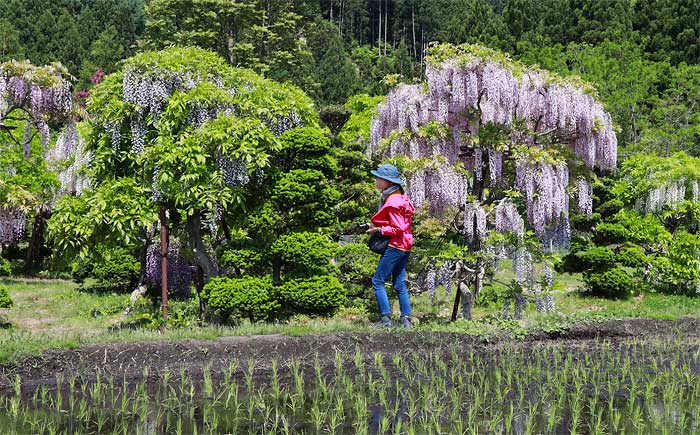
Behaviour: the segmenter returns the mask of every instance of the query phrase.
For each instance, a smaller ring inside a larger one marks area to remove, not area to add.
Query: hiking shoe
[[[401,316],[400,319],[399,323],[401,327],[408,328],[412,328],[413,326],[409,317],[407,316]]]
[[[392,321],[389,315],[382,315],[380,320],[372,325],[375,328],[390,328],[394,326]]]

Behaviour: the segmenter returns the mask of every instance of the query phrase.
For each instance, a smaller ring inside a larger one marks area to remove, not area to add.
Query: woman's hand
[[[370,225],[368,229],[367,228],[366,233],[371,234],[375,233],[376,232],[381,231],[381,228],[373,225]]]

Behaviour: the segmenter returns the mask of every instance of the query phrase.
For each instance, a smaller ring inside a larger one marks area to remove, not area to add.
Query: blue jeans
[[[406,266],[409,256],[409,252],[405,252],[391,247],[388,247],[380,259],[375,273],[372,279],[372,282],[381,315],[387,315],[391,314],[391,308],[386,291],[385,284],[391,274],[393,281],[393,286],[397,294],[402,317],[411,315],[411,307],[409,299],[408,292],[405,282],[406,274]]]

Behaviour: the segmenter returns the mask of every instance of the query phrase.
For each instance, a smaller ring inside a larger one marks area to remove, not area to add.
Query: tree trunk
[[[379,5],[379,16],[378,37],[378,42],[379,54],[381,57],[382,53],[382,5],[381,0],[380,0]]]
[[[202,240],[201,227],[201,217],[199,211],[195,211],[191,216],[188,216],[186,224],[188,244],[193,254],[193,257],[196,265],[202,268],[207,280],[218,275],[219,273],[218,267],[214,261],[209,256],[206,248]]]
[[[196,288],[199,300],[199,317],[200,321],[204,321],[205,316],[206,306],[204,301],[201,296],[204,285],[204,272],[201,266],[196,266]]]
[[[160,218],[160,243],[161,265],[161,288],[162,294],[161,307],[163,318],[166,321],[168,317],[168,232],[165,208],[161,208],[159,216]]]
[[[30,272],[41,266],[41,263],[44,257],[45,234],[46,222],[50,214],[47,210],[41,208],[35,217],[32,228],[32,234],[26,254],[24,267],[26,272]]]
[[[411,7],[412,17],[412,26],[413,46],[413,60],[415,61],[417,58],[416,42],[415,21],[415,7],[413,3]]]
[[[476,273],[469,279],[471,286],[474,290],[470,296],[472,306],[478,297],[483,285],[483,280],[485,268],[484,259],[478,258],[476,266]],[[484,186],[484,179],[485,165],[482,164],[480,177],[477,177],[475,171],[472,183],[471,193],[476,199],[480,204],[483,200]],[[475,236],[469,245],[469,252],[474,253],[479,252],[483,247],[481,241]],[[480,127],[478,118],[469,122],[471,137],[478,137]],[[460,303],[461,291],[457,291],[455,295],[455,300],[451,320],[455,321],[457,317],[457,310]],[[471,234],[477,235],[476,221]]]

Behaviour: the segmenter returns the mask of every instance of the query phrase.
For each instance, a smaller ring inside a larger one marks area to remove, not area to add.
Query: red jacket
[[[376,226],[381,228],[381,233],[390,237],[389,246],[405,251],[410,251],[413,245],[412,222],[412,218],[415,212],[415,208],[407,195],[403,195],[397,192],[388,196],[385,202],[381,208],[375,215],[371,217],[371,222]]]

